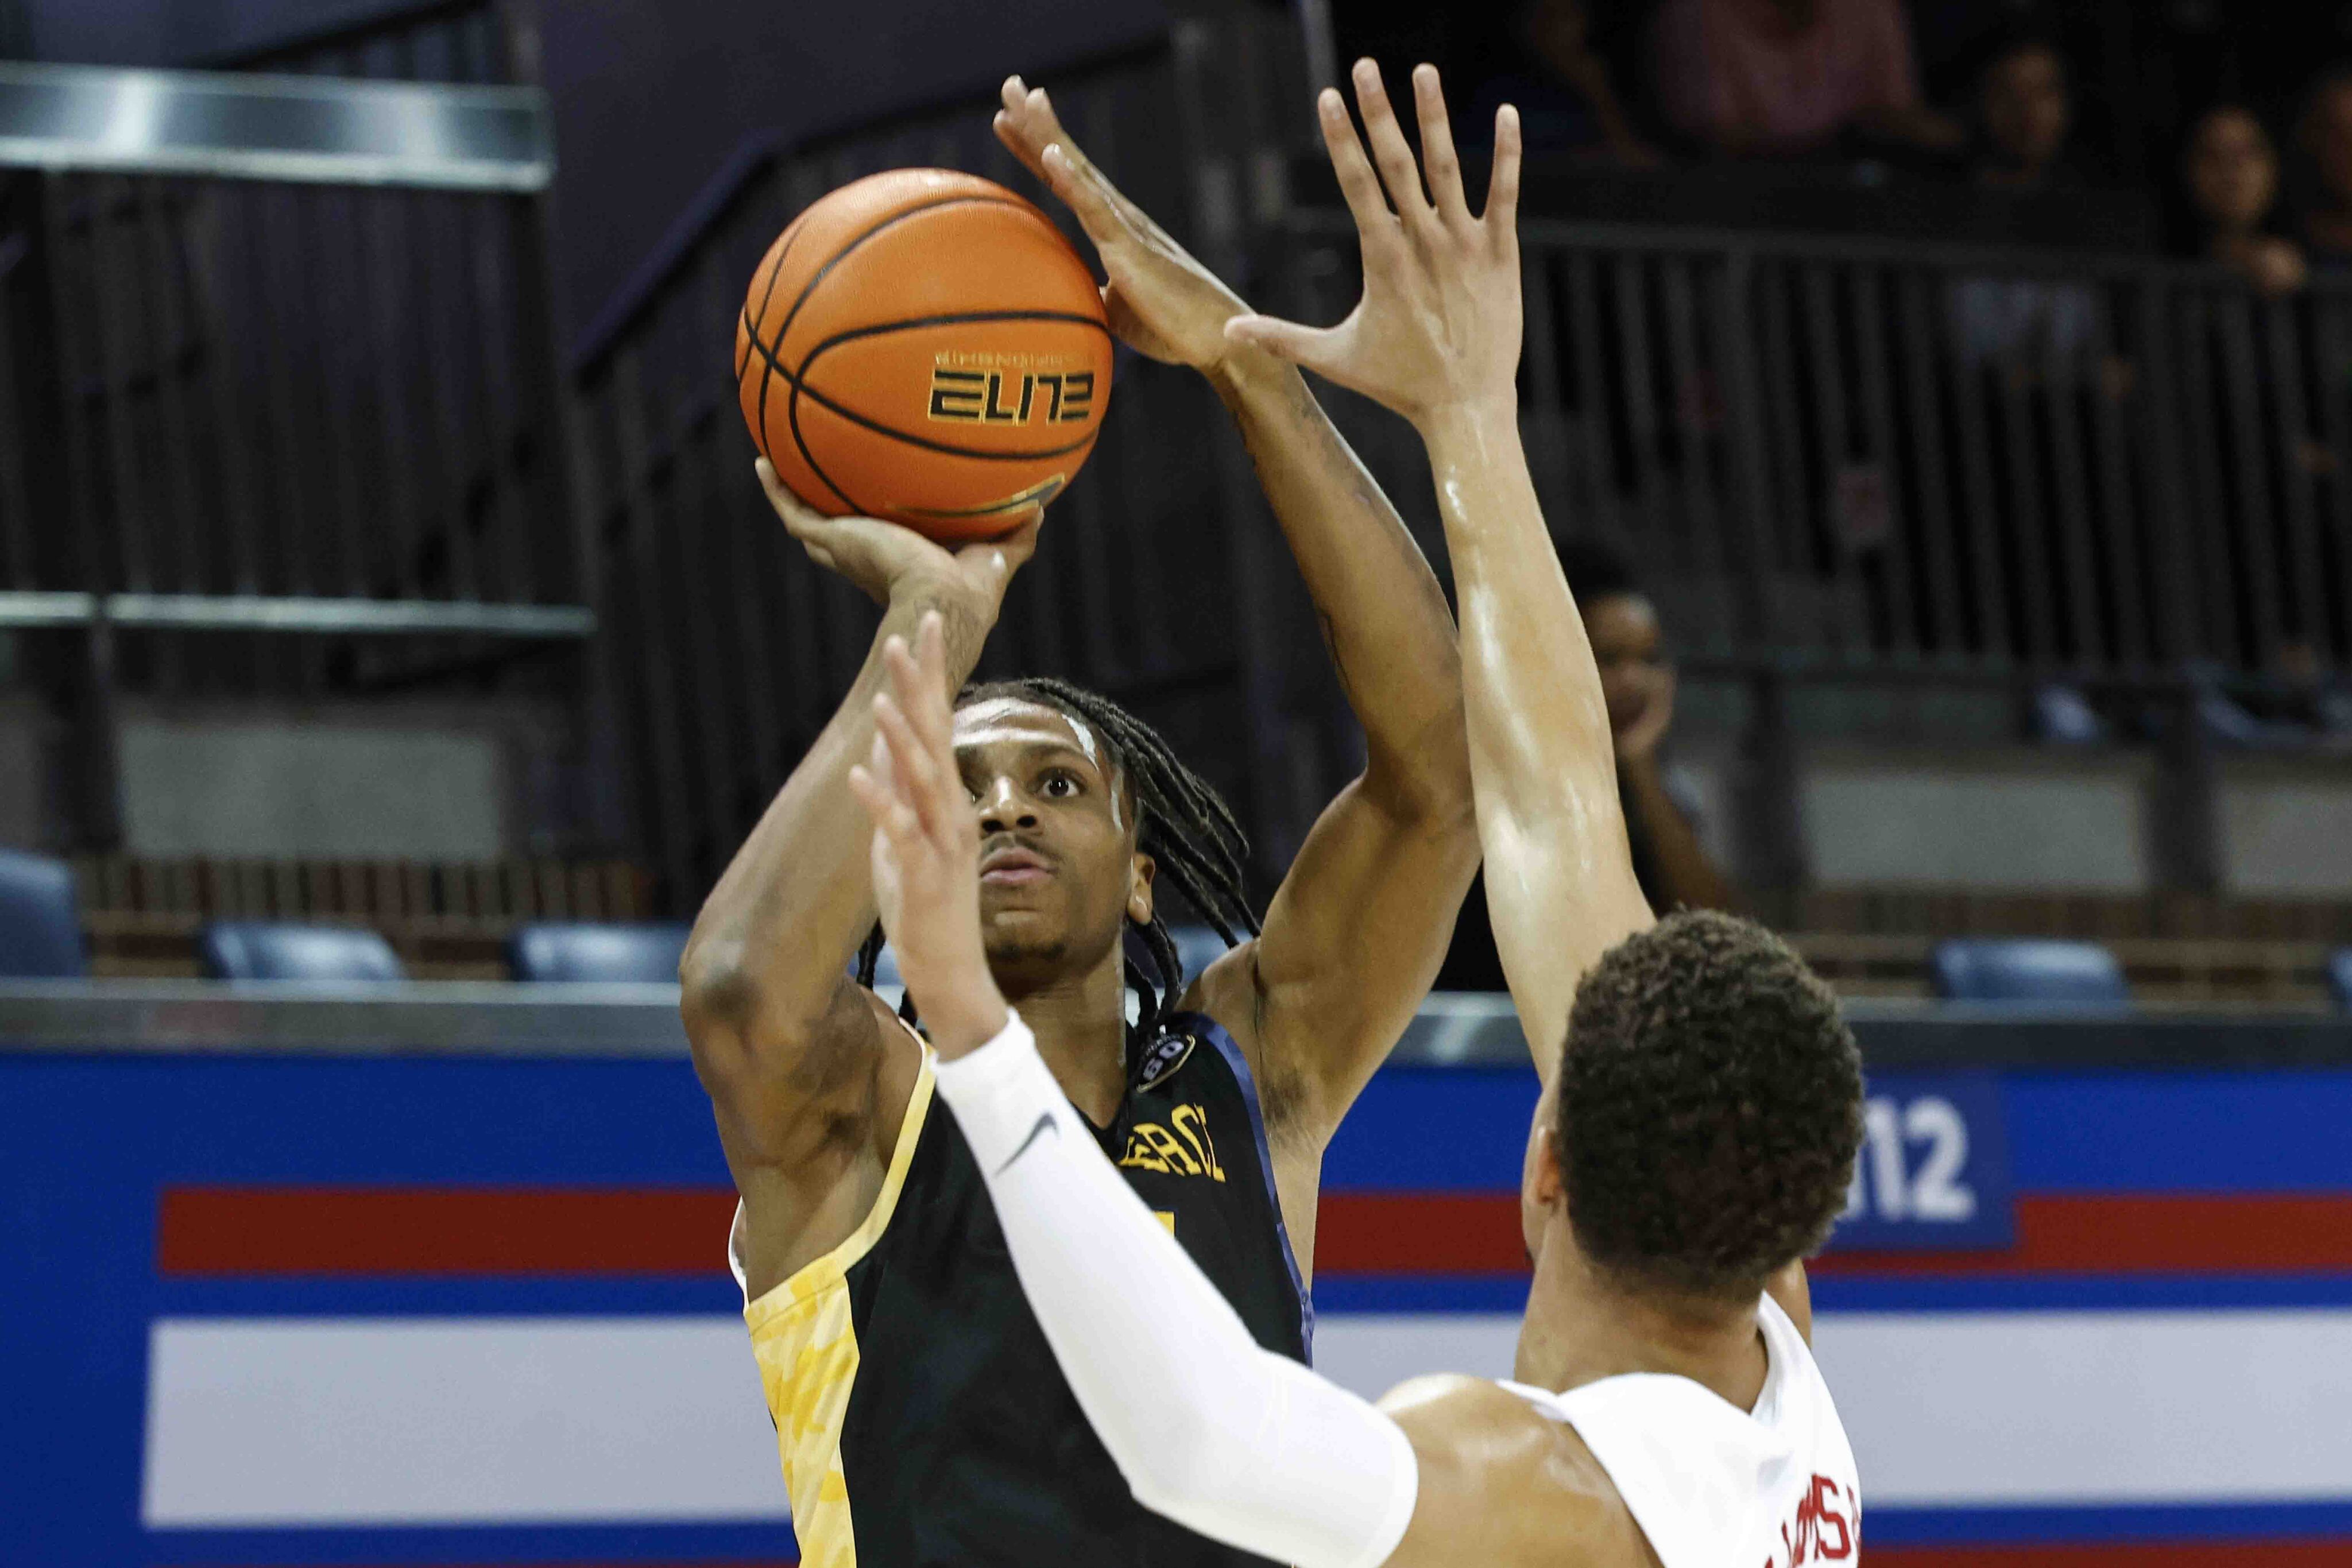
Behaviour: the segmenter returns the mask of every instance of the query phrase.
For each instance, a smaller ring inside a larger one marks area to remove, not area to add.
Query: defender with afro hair
[[[1751,921],[1703,911],[1675,915],[1612,947],[1585,977],[1574,998],[1559,1074],[1554,1133],[1572,1228],[1588,1260],[1635,1291],[1710,1301],[1752,1302],[1771,1275],[1818,1249],[1844,1204],[1863,1133],[1860,1052],[1831,992],[1784,942]]]

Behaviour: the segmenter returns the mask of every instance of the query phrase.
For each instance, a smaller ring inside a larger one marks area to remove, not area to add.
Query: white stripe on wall
[[[740,1319],[695,1317],[613,1319],[159,1321],[152,1330],[142,1520],[149,1527],[788,1519],[788,1505],[749,1339]]]
[[[150,1527],[785,1520],[788,1510],[748,1341],[739,1320],[699,1318],[435,1320],[176,1320],[152,1329],[143,1519]],[[1881,1507],[2352,1500],[2352,1312],[1823,1314],[1817,1328],[1821,1356],[1860,1458],[1866,1497]],[[1518,1322],[1507,1316],[1346,1314],[1318,1321],[1318,1364],[1336,1380],[1371,1396],[1423,1372],[1509,1375]]]
[[[1817,1336],[1822,1362],[1860,1460],[1865,1496],[1882,1503],[1958,1505],[1988,1503],[2267,1501],[2352,1499],[2352,1312],[2107,1312],[1842,1315],[1822,1318]]]
[[[2352,1312],[1822,1314],[1817,1322],[1817,1351],[1857,1455],[1866,1497],[1874,1505],[1916,1506],[2230,1502],[2352,1500]],[[1518,1330],[1515,1317],[1327,1316],[1318,1322],[1317,1363],[1328,1375],[1371,1398],[1417,1371],[1508,1375]]]

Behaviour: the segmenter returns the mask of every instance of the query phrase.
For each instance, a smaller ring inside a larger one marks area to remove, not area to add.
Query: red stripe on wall
[[[162,1195],[157,1267],[166,1276],[399,1275],[413,1276],[705,1275],[720,1270],[734,1195],[725,1189],[171,1187]],[[2018,1245],[2004,1251],[1832,1253],[1813,1264],[1824,1276],[2352,1271],[2352,1195],[2310,1197],[2027,1196],[2017,1200]],[[1524,1274],[1527,1263],[1517,1202],[1513,1195],[1326,1193],[1316,1235],[1318,1274]]]
[[[1887,1547],[1867,1546],[1862,1559],[1874,1568],[2352,1568],[2352,1542],[2214,1542],[2046,1546]]]
[[[1529,1266],[1516,1194],[1385,1194],[1325,1191],[1317,1218],[1315,1267],[1318,1277],[1351,1273],[1525,1273]]]
[[[2327,1271],[2352,1270],[2352,1195],[2226,1197],[2165,1196],[2021,1197],[2017,1201],[2018,1244],[2004,1252],[1832,1252],[1811,1266],[1822,1274],[1934,1275],[2063,1272],[2121,1273]]]
[[[2025,1196],[2017,1200],[2018,1242],[2006,1251],[1833,1252],[1811,1265],[1819,1273],[1839,1275],[1895,1275],[2329,1271],[2352,1270],[2352,1195],[2312,1197]],[[1517,1197],[1488,1194],[1433,1195],[1325,1194],[1316,1233],[1318,1274],[1524,1273],[1527,1263]]]
[[[164,1189],[159,1219],[157,1267],[166,1276],[400,1275],[443,1276],[697,1275],[721,1272],[735,1194],[712,1189],[180,1187]]]

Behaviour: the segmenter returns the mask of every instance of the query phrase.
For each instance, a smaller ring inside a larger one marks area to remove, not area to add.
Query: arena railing
[[[593,630],[576,540],[543,227],[553,148],[547,103],[537,88],[511,83],[504,7],[482,3],[412,7],[274,47],[260,71],[126,71],[14,64],[0,67],[0,361],[13,372],[0,387],[0,626],[37,632],[24,665],[79,730],[74,839],[91,849],[120,842],[107,736],[117,692],[313,697],[426,681],[454,666],[477,671],[534,647],[581,643]]]
[[[1793,845],[1785,700],[1791,686],[1838,682],[1974,688],[2019,695],[2057,682],[2113,700],[2122,737],[2158,740],[2172,766],[2165,882],[2213,887],[2210,737],[2194,713],[2213,690],[2275,696],[2352,657],[2352,282],[2324,277],[2286,299],[2260,298],[2231,272],[2166,259],[1562,221],[1536,215],[1522,223],[1528,314],[1521,402],[1531,462],[1554,533],[1616,543],[1654,584],[1687,671],[1750,686],[1753,842]],[[1357,291],[1354,231],[1343,211],[1302,206],[1265,230],[1255,254],[1265,295],[1303,319],[1337,320]],[[1343,427],[1434,545],[1425,464],[1410,430],[1339,397]],[[1765,883],[1794,881],[1793,866],[1751,866]]]

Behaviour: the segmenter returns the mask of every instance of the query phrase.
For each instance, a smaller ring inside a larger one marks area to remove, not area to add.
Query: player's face
[[[1650,697],[1649,675],[1663,660],[1662,634],[1656,614],[1648,599],[1639,594],[1614,594],[1596,600],[1584,610],[1585,627],[1600,674],[1613,731],[1622,731],[1638,719]]]
[[[1110,759],[1091,730],[1053,707],[1015,698],[992,698],[965,706],[953,716],[957,762],[982,834],[981,915],[989,957],[1001,980],[1042,980],[1093,966],[1117,946],[1128,916],[1150,917],[1150,862],[1135,853],[1134,811]]]

